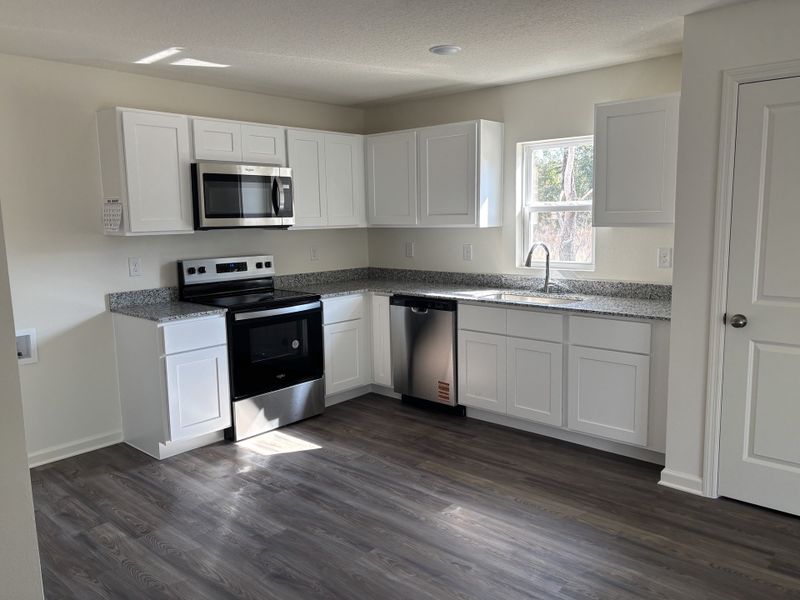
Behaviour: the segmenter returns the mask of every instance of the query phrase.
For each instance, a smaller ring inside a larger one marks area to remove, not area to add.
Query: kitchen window
[[[593,136],[576,137],[518,144],[518,171],[520,198],[518,237],[520,248],[518,255],[518,266],[523,266],[529,249],[533,243],[542,242],[550,249],[551,267],[569,270],[594,270],[595,238],[592,223],[593,179]],[[532,266],[544,267],[544,250],[538,249],[534,252]]]

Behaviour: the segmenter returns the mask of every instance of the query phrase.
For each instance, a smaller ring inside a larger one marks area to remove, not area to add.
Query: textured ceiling
[[[0,0],[0,52],[102,67],[259,92],[348,105],[368,104],[415,96],[430,95],[527,80],[675,53],[680,50],[683,15],[741,0],[215,0]],[[187,48],[180,56],[230,64],[228,70],[172,66],[168,64],[134,65],[133,61],[173,45]],[[465,50],[451,57],[434,56],[426,50],[433,44],[456,43]]]

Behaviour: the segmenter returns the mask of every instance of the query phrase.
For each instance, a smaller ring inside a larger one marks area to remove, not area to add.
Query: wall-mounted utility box
[[[28,329],[26,330],[20,330],[16,331],[16,347],[18,362],[20,364],[38,363],[37,338],[35,329]]]

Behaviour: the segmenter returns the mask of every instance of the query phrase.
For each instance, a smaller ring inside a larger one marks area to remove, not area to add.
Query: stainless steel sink
[[[579,302],[583,299],[576,297],[541,295],[537,295],[503,292],[505,293],[497,293],[481,296],[482,299],[489,299],[503,301],[523,302],[525,303],[543,305],[554,305],[569,304]]]

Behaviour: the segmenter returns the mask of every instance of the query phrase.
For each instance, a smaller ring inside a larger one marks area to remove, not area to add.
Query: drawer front
[[[364,298],[363,294],[332,298],[323,300],[323,321],[325,325],[341,322],[359,319],[363,318],[365,313],[364,306]]]
[[[507,314],[507,329],[508,335],[516,337],[556,342],[563,342],[563,319],[561,315],[522,310],[508,309]]]
[[[469,305],[458,304],[458,328],[462,329],[506,335],[506,309]]]
[[[569,332],[570,344],[643,354],[650,354],[650,346],[651,328],[650,324],[606,319],[580,317],[570,317],[569,326]]]
[[[225,317],[221,316],[211,318],[195,319],[166,324],[161,329],[163,354],[167,355],[214,346],[226,345],[227,339]]]

